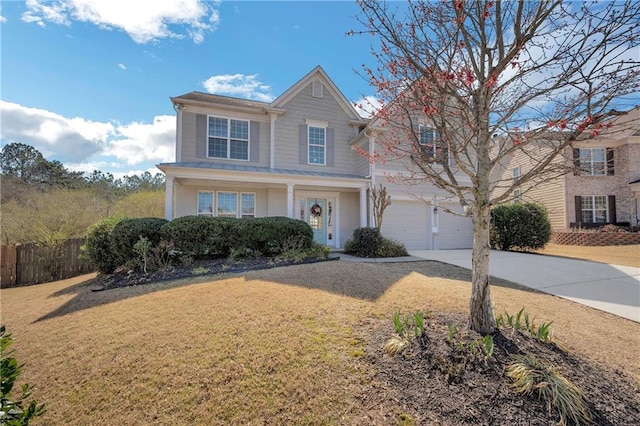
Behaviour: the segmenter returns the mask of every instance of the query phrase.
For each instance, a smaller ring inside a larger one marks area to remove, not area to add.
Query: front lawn
[[[53,283],[1,291],[2,322],[14,337],[15,356],[25,365],[21,379],[35,386],[34,397],[47,404],[47,413],[34,424],[308,424],[393,424],[411,419],[428,424],[432,415],[418,410],[388,374],[407,358],[381,354],[381,343],[393,334],[391,318],[395,310],[432,312],[435,331],[439,315],[465,314],[468,306],[470,271],[440,263],[426,261],[391,264],[330,262],[286,267],[214,278],[203,277],[173,282],[154,283],[94,292],[88,276]],[[495,278],[492,289],[496,312],[516,312],[523,307],[540,322],[554,321],[555,336],[571,355],[592,359],[603,373],[595,379],[596,383],[617,369],[620,383],[628,383],[623,401],[634,400],[637,411],[640,400],[628,380],[640,383],[639,324],[562,299],[518,287]],[[629,406],[617,409],[628,413]]]

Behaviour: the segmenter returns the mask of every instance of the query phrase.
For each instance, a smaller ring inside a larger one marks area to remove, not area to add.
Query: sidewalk
[[[542,255],[491,250],[490,271],[492,276],[500,278],[564,298],[635,321],[640,323],[640,268],[600,263],[584,260]],[[347,261],[372,262],[380,263],[389,262],[401,262],[421,260],[435,260],[471,269],[471,249],[465,250],[421,250],[411,251],[409,257],[382,259],[362,259],[340,253],[340,259]]]

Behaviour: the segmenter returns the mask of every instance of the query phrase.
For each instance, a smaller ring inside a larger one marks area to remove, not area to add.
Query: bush
[[[407,256],[408,254],[405,247],[400,243],[382,236],[378,228],[363,227],[354,229],[353,238],[347,241],[345,245],[345,253],[360,257],[372,258],[375,257],[390,257]]]
[[[142,238],[147,238],[151,247],[156,247],[162,239],[160,231],[163,226],[167,223],[167,220],[158,218],[136,218],[122,220],[116,224],[111,232],[110,241],[111,251],[116,258],[117,267],[122,266],[133,261],[137,263],[138,258],[138,254],[134,248],[136,244]]]
[[[90,261],[96,268],[99,272],[106,273],[111,273],[119,266],[117,258],[111,249],[111,233],[114,227],[126,217],[114,216],[105,219],[89,227],[88,232],[88,236],[85,244],[82,248],[82,256]]]
[[[241,247],[268,257],[276,256],[286,250],[293,240],[300,240],[296,242],[302,250],[310,249],[313,241],[313,230],[306,222],[295,219],[283,217],[264,217],[260,218],[246,218],[238,221],[238,238],[233,248]]]
[[[548,217],[546,208],[542,205],[533,203],[518,203],[514,204],[506,204],[495,207],[491,212],[491,230],[490,234],[491,242],[491,246],[500,250],[506,250],[517,249],[526,251],[543,248],[549,241],[551,236],[551,226]]]
[[[45,411],[44,404],[38,405],[36,400],[26,401],[31,395],[31,390],[28,384],[22,385],[22,391],[20,397],[14,398],[12,394],[14,384],[21,372],[22,365],[18,364],[16,358],[10,356],[12,352],[7,350],[12,343],[12,339],[11,334],[5,334],[5,326],[0,326],[0,367],[2,374],[2,382],[0,392],[0,425],[28,425],[31,419],[42,415]]]
[[[163,226],[161,230],[162,238],[173,243],[176,250],[182,254],[200,258],[227,257],[230,253],[232,248],[238,239],[238,219],[201,216],[186,216],[177,218]]]

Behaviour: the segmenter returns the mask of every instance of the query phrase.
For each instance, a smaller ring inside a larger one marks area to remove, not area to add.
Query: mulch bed
[[[363,393],[362,402],[372,423],[381,422],[395,424],[496,425],[557,425],[561,416],[535,395],[521,396],[509,387],[513,381],[505,374],[510,354],[525,354],[534,356],[554,368],[583,391],[595,425],[640,425],[640,390],[620,371],[614,371],[564,351],[555,344],[542,342],[508,328],[494,335],[494,354],[487,361],[481,354],[459,349],[449,343],[449,324],[455,324],[460,331],[456,339],[466,344],[479,338],[478,334],[467,329],[467,317],[457,314],[432,315],[425,321],[426,339],[422,345],[412,338],[411,345],[401,354],[393,356],[384,352],[383,348],[386,342],[395,332],[390,321],[372,320],[362,328],[368,348],[365,360],[375,368],[375,376]]]
[[[96,286],[92,291],[99,291],[130,286],[177,280],[195,277],[205,277],[223,274],[245,272],[287,266],[338,260],[338,257],[307,259],[301,261],[277,260],[270,258],[260,257],[234,260],[224,258],[218,259],[199,259],[188,265],[177,264],[165,269],[145,272],[138,270],[129,270],[122,268],[111,274],[99,274],[92,283]]]

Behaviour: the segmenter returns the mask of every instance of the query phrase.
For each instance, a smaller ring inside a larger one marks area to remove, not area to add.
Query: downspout
[[[270,169],[274,169],[275,167],[275,122],[277,118],[277,116],[273,113],[271,113],[270,116]]]

